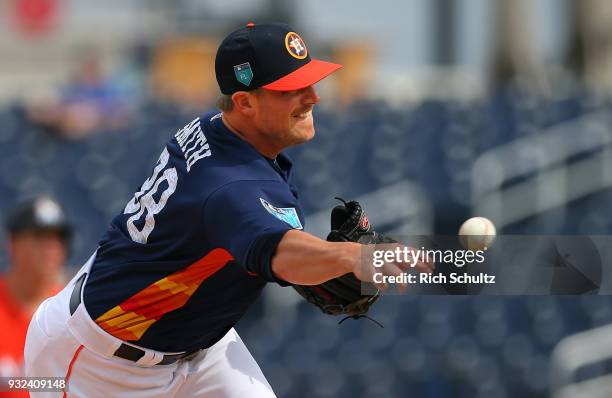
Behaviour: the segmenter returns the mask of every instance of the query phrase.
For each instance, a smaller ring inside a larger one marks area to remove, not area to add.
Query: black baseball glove
[[[370,307],[379,297],[380,291],[372,285],[371,291],[375,291],[375,294],[362,294],[362,282],[355,277],[353,273],[349,273],[318,285],[307,286],[299,285],[293,285],[294,289],[309,302],[321,309],[324,313],[334,315],[344,315],[356,317],[366,313]],[[363,244],[390,243],[397,242],[373,231],[367,217],[360,204],[356,201],[347,202],[340,198],[336,198],[344,203],[333,208],[331,215],[331,231],[327,237],[327,241],[338,242],[357,242]]]

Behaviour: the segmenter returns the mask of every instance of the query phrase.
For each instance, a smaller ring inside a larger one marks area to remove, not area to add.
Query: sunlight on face
[[[313,138],[315,133],[312,111],[314,106],[320,100],[313,87],[311,86],[300,90],[290,91],[279,91],[261,90],[257,95],[256,109],[257,113],[254,122],[258,130],[282,146],[287,147],[305,142]]]

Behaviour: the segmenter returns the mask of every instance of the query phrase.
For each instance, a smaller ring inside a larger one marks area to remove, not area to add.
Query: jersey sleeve
[[[278,279],[272,272],[271,261],[278,244],[286,232],[297,227],[301,228],[301,222],[298,217],[297,206],[295,199],[286,194],[280,196],[273,186],[278,183],[262,184],[258,182],[241,181],[229,184],[216,191],[209,197],[204,206],[203,216],[204,230],[209,244],[228,250],[233,256],[247,271],[258,275],[267,281],[276,282],[282,285],[288,285],[285,281]]]

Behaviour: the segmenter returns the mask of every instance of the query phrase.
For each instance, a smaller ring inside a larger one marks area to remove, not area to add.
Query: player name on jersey
[[[200,125],[200,118],[197,118],[176,133],[175,137],[182,151],[186,161],[186,167],[188,173],[192,166],[201,159],[211,155],[210,147]]]

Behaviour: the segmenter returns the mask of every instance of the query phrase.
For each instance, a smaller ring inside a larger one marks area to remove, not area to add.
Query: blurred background
[[[165,142],[175,131],[212,107],[218,94],[214,73],[214,55],[221,37],[251,21],[286,21],[302,34],[312,56],[342,63],[345,68],[317,86],[322,100],[314,115],[318,134],[310,144],[291,149],[309,231],[324,237],[335,195],[363,201],[374,225],[382,231],[405,234],[453,234],[471,214],[492,218],[501,234],[610,234],[612,223],[612,2],[601,0],[384,0],[375,1],[219,0],[0,0],[0,211],[4,214],[21,199],[45,193],[59,200],[75,228],[66,272],[69,276],[89,257],[112,217],[120,211],[149,174]],[[559,381],[553,377],[552,349],[565,337],[612,322],[612,300],[607,297],[383,297],[371,314],[385,325],[384,330],[369,322],[338,322],[303,304],[292,290],[272,287],[239,325],[239,330],[279,397],[552,397]],[[567,383],[605,374],[605,366],[594,366]],[[9,265],[7,251],[1,249],[0,264]]]

